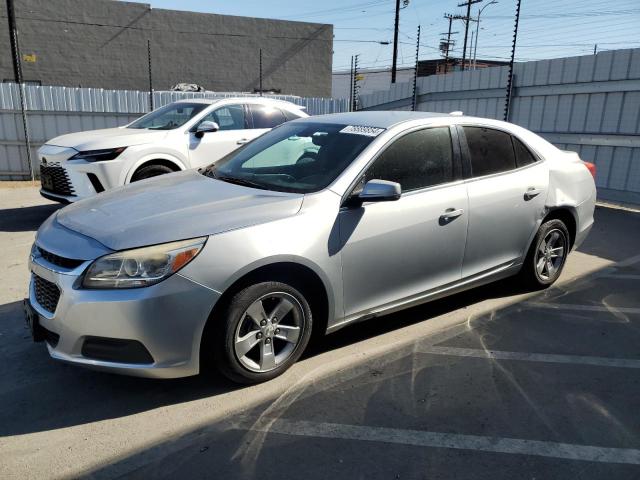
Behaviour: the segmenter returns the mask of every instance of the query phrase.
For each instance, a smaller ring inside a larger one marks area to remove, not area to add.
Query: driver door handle
[[[441,220],[445,221],[449,221],[460,216],[464,213],[464,209],[459,209],[449,208],[440,216]]]
[[[236,143],[238,144],[236,145],[241,145],[245,144],[249,142],[249,139],[245,138],[241,138],[243,139],[239,139]]]
[[[542,193],[542,190],[538,188],[534,187],[528,187],[525,193],[525,199],[529,200]]]

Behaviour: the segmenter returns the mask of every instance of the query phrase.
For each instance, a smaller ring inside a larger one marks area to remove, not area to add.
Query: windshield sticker
[[[362,135],[372,137],[376,137],[386,129],[373,127],[363,126],[357,126],[349,125],[342,129],[339,133],[344,133]]]

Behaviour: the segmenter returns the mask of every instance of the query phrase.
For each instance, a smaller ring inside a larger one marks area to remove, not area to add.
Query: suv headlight
[[[95,150],[81,151],[69,158],[69,160],[82,159],[91,162],[95,161],[99,161],[112,160],[118,157],[127,147],[120,147],[116,148]]]
[[[156,245],[113,253],[97,259],[88,267],[81,284],[84,288],[101,289],[129,288],[146,287],[160,282],[177,272],[195,258],[204,246],[207,237],[199,238]]]

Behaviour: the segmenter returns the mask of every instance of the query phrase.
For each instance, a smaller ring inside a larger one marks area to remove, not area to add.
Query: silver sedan
[[[532,289],[549,287],[559,276],[570,250],[581,244],[592,226],[596,192],[594,184],[595,168],[572,152],[563,152],[528,130],[500,121],[454,115],[388,111],[347,113],[302,119],[286,123],[201,171],[184,171],[112,190],[59,210],[40,227],[32,250],[30,294],[24,308],[35,339],[44,340],[53,359],[119,373],[162,378],[196,375],[209,361],[231,379],[241,382],[262,382],[281,374],[299,358],[313,333],[323,333],[513,275]]]

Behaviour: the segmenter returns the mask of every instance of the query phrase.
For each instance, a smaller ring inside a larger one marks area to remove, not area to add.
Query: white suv
[[[166,173],[204,166],[216,161],[272,128],[287,121],[307,116],[302,107],[289,102],[259,97],[181,100],[158,109],[123,127],[86,131],[59,136],[47,142],[38,151],[42,187],[40,192],[44,197],[65,203],[77,201],[108,189]]]

